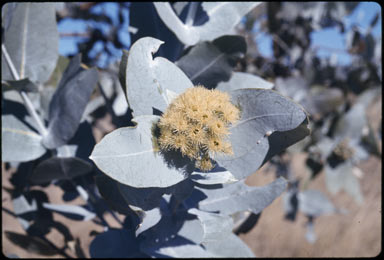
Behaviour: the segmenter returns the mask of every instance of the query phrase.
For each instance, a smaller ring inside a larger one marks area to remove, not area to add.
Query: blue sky
[[[381,12],[381,6],[375,2],[361,2],[349,16],[345,17],[346,27],[347,32],[353,24],[357,24],[364,32],[368,27],[370,22],[377,12]],[[311,33],[312,46],[321,46],[333,49],[345,50],[346,34],[340,34],[339,29],[335,27],[336,28],[325,29]],[[59,32],[68,33],[81,33],[86,32],[87,26],[92,25],[97,25],[90,22],[85,22],[78,20],[66,19],[58,25]],[[257,44],[262,55],[268,57],[272,57],[272,41],[270,36],[261,32],[256,39]],[[72,37],[60,37],[59,50],[60,54],[65,56],[77,51],[76,39]],[[104,12],[111,17],[114,23],[117,24],[117,10],[118,6],[116,4],[107,2],[92,8],[93,12],[98,13]],[[342,64],[349,64],[351,57],[345,52],[337,52],[338,62]],[[375,38],[379,37],[381,38],[382,31],[381,26],[381,15],[380,19],[377,23],[372,32]],[[318,48],[317,55],[321,57],[330,57],[333,52],[326,48]],[[130,38],[128,31],[119,33],[120,39],[129,46]],[[92,52],[96,52],[102,48],[102,44],[96,44],[96,45]],[[119,57],[122,51],[112,48],[114,53]],[[104,31],[108,30],[107,26],[99,25],[99,28]],[[128,19],[126,19],[126,28],[128,28]],[[129,16],[128,12],[124,15]]]

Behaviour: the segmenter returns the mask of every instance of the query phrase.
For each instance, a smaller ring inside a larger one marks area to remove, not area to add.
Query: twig
[[[36,111],[32,103],[27,95],[24,91],[19,92],[27,109],[29,113],[34,119],[37,124],[38,129],[40,134],[43,136],[47,135],[48,132],[42,121]],[[6,61],[8,65],[12,75],[15,80],[20,80],[20,77],[10,57],[4,44],[2,44],[2,51],[4,55]]]
[[[188,14],[187,12],[186,23],[184,23],[188,26],[192,26],[194,21],[198,5],[198,2],[190,2],[189,5]]]

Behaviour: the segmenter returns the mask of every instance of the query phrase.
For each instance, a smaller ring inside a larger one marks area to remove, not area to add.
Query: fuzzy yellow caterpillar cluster
[[[173,149],[181,152],[183,156],[187,156],[195,161],[195,166],[204,171],[208,171],[214,167],[210,157],[216,153],[232,154],[232,148],[230,143],[227,139],[229,134],[229,126],[238,120],[240,112],[231,102],[228,94],[217,90],[211,90],[207,89],[202,86],[197,86],[187,90],[176,98],[171,103],[161,118],[158,125],[160,129],[159,143],[160,149],[167,150]]]

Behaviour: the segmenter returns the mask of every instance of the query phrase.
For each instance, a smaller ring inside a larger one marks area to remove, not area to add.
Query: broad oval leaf
[[[4,44],[19,75],[20,79],[27,78],[33,82],[39,84],[46,82],[49,78],[55,67],[58,56],[58,47],[59,37],[56,23],[55,8],[53,4],[49,3],[29,3],[17,3],[12,12],[12,17],[6,18],[9,23],[3,34]],[[2,78],[5,80],[14,80],[6,61],[2,58]],[[4,8],[10,8],[9,3]]]
[[[240,89],[230,92],[233,104],[241,109],[241,119],[230,128],[230,140],[234,155],[216,155],[214,158],[220,165],[228,170],[238,179],[243,179],[253,173],[269,158],[296,142],[302,139],[310,133],[308,127],[300,127],[307,118],[305,111],[297,104],[272,90],[258,89]]]
[[[163,2],[155,2],[154,4],[157,12],[162,20],[167,26],[178,38],[182,42],[187,45],[194,45],[200,41],[210,41],[216,38],[231,32],[236,24],[239,23],[241,18],[250,11],[261,3],[259,2],[205,2],[201,5],[209,17],[209,21],[199,26],[193,26],[184,24],[177,16],[169,3]]]
[[[222,91],[230,92],[231,91],[239,89],[247,89],[251,88],[264,89],[272,89],[274,85],[273,84],[273,83],[267,81],[255,75],[249,73],[239,72],[233,72],[231,78],[226,82],[221,82],[217,85],[216,89]]]
[[[228,233],[224,236],[222,236],[220,240],[216,240],[204,241],[202,244],[206,249],[208,253],[214,254],[214,257],[231,257],[236,258],[245,257],[249,258],[250,257],[255,257],[254,253],[251,250],[239,237],[232,233]]]
[[[80,123],[83,113],[95,86],[98,80],[98,71],[94,68],[88,70],[83,68],[81,64],[81,55],[79,54],[71,60],[61,79],[58,87],[53,96],[49,106],[49,115],[48,119],[49,123],[48,128],[48,133],[44,138],[43,142],[46,147],[50,149],[53,149],[65,144],[73,137]]]
[[[159,187],[168,187],[177,183],[187,178],[187,174],[184,168],[177,168],[168,164],[163,155],[157,152],[155,147],[153,147],[154,142],[152,130],[159,117],[155,116],[141,116],[134,119],[137,123],[137,127],[125,127],[117,129],[105,136],[95,147],[90,157],[101,170],[110,177],[126,185],[138,188]]]
[[[316,190],[306,190],[298,193],[299,210],[305,214],[309,216],[317,217],[323,215],[328,215],[339,212],[338,211],[336,207],[335,207],[331,201],[327,198],[325,194],[320,191]]]
[[[252,187],[244,184],[244,180],[233,184],[224,185],[224,188],[216,189],[206,189],[198,188],[196,189],[203,193],[208,197],[198,202],[198,208],[202,210],[213,212],[214,211],[218,211],[222,214],[232,214],[240,211],[249,210],[256,214],[260,212],[269,205],[286,189],[287,181],[281,177],[271,183],[262,187]]]
[[[44,154],[46,150],[42,144],[42,137],[13,115],[10,114],[6,115],[2,115],[2,161],[6,162],[9,161],[18,161],[23,162],[33,160],[38,158]]]
[[[93,169],[93,165],[88,162],[77,157],[69,157],[61,158],[57,157],[53,157],[43,161],[39,164],[37,166],[29,177],[30,181],[35,184],[43,184],[54,180],[71,179],[78,176],[84,175],[90,173]]]
[[[231,36],[227,35],[216,39],[212,42],[202,42],[192,47],[187,54],[180,58],[176,63],[177,66],[181,68],[195,85],[200,84],[210,89],[215,88],[218,83],[224,81],[228,81],[231,77],[233,68],[236,64],[236,59],[243,56],[246,52],[247,46],[244,37],[240,36]]]
[[[199,210],[194,208],[188,210],[188,214],[189,213],[196,215],[201,222],[204,230],[204,235],[203,242],[218,241],[222,240],[225,236],[231,233],[234,225],[233,220],[230,216],[226,215],[207,212]]]
[[[127,65],[121,68],[125,70],[126,80],[126,93],[129,105],[133,111],[134,117],[141,115],[151,115],[159,111],[164,111],[169,103],[165,91],[169,90],[179,94],[183,92],[188,88],[194,85],[179,68],[167,59],[160,57],[153,59],[152,53],[155,53],[163,42],[154,38],[148,37],[144,37],[134,43],[129,51]]]
[[[350,160],[348,160],[339,165],[336,168],[332,168],[328,163],[325,167],[325,180],[327,189],[333,194],[335,194],[341,190],[343,190],[353,197],[355,201],[359,204],[363,203],[364,199],[363,200],[363,195],[360,186],[359,181],[353,173],[353,166]]]

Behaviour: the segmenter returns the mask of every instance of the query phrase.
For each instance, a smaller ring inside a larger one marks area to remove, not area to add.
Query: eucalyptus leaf
[[[236,59],[245,55],[246,51],[246,43],[244,37],[240,36],[223,36],[216,39],[212,42],[201,42],[191,48],[188,53],[180,58],[175,64],[183,70],[183,71],[195,85],[201,84],[210,89],[215,88],[218,83],[223,81],[227,81],[230,79],[233,69],[236,64]]]
[[[184,24],[177,16],[169,3],[163,2],[154,2],[155,7],[158,14],[162,20],[167,26],[178,38],[182,42],[187,45],[194,45],[200,41],[210,41],[223,35],[227,34],[233,29],[235,25],[239,23],[241,18],[254,8],[260,4],[259,2],[206,2],[202,3],[202,7],[209,17],[208,21],[202,25],[196,26]]]
[[[49,123],[48,128],[48,133],[44,138],[43,142],[46,147],[50,149],[53,149],[65,144],[73,137],[80,123],[83,113],[96,84],[98,80],[98,73],[95,68],[89,69],[84,69],[81,64],[81,56],[80,54],[71,59],[69,64],[61,79],[58,87],[52,98],[49,108],[49,115],[48,119]]]
[[[193,172],[190,177],[193,181],[198,183],[207,185],[216,184],[222,184],[236,182],[237,180],[229,171],[223,170],[217,170],[213,169],[212,171],[208,172]]]
[[[6,162],[9,161],[18,161],[23,162],[33,160],[38,158],[42,156],[47,150],[42,145],[42,137],[19,119],[13,115],[8,114],[6,115],[2,115],[2,161]]]
[[[136,127],[125,127],[117,129],[105,136],[95,147],[90,157],[101,170],[110,177],[126,185],[138,188],[161,187],[169,187],[183,180],[189,176],[185,165],[181,162],[181,167],[177,168],[177,165],[171,166],[165,159],[163,155],[159,153],[154,146],[155,142],[152,130],[159,119],[157,116],[141,116],[134,119],[137,123]]]
[[[234,155],[225,155],[219,154],[213,157],[220,165],[230,171],[239,180],[243,179],[256,171],[265,161],[289,146],[305,137],[309,132],[305,123],[307,119],[305,111],[297,104],[274,91],[262,89],[241,89],[230,92],[232,103],[240,109],[241,113],[241,119],[230,128],[230,135],[229,139],[231,143]]]
[[[333,194],[335,194],[340,191],[343,190],[353,197],[355,201],[359,204],[363,203],[363,196],[358,179],[352,172],[353,168],[351,161],[345,161],[344,163],[340,164],[335,168],[333,168],[327,164],[325,167],[325,181],[327,189]]]
[[[206,198],[198,202],[198,209],[212,212],[216,211],[227,215],[246,210],[250,211],[256,214],[260,212],[269,205],[286,189],[287,181],[281,177],[271,183],[262,187],[252,187],[245,184],[243,180],[232,184],[226,184],[223,188],[215,189],[211,189],[195,188],[205,194]]]
[[[253,253],[249,248],[239,237],[232,233],[229,233],[224,236],[222,236],[220,240],[206,241],[201,244],[206,248],[206,250],[211,253],[216,257],[238,257],[236,258],[245,257],[256,257]]]
[[[193,86],[191,82],[183,72],[175,65],[167,59],[160,57],[153,59],[152,53],[155,53],[163,42],[154,38],[148,37],[144,37],[137,41],[131,46],[126,67],[125,76],[126,83],[121,85],[127,87],[126,92],[128,103],[132,110],[134,117],[141,115],[152,115],[156,111],[164,111],[168,105],[166,91],[170,90],[178,94],[182,93],[188,88]]]
[[[362,135],[363,128],[367,125],[367,121],[366,117],[365,110],[363,103],[357,103],[338,121],[335,129],[334,136],[337,141],[340,141],[345,138],[354,139],[360,139]]]
[[[326,196],[322,191],[307,189],[309,190],[302,191],[298,193],[299,210],[308,216],[317,217],[323,215],[328,215],[333,214],[338,212],[338,210],[333,204]]]
[[[168,59],[172,62],[179,58],[179,56],[183,49],[183,45],[171,31],[167,27],[162,21],[158,15],[154,6],[154,2],[132,2],[130,5],[129,25],[133,27],[138,29],[136,32],[131,34],[131,43],[133,44],[137,41],[144,37],[152,37],[160,40],[166,43],[159,49],[157,54]],[[148,19],[149,16],[152,19]]]
[[[159,208],[154,208],[150,210],[144,212],[143,220],[139,227],[135,232],[136,237],[137,236],[141,233],[152,227],[158,223],[160,221],[161,217],[161,212]]]
[[[207,212],[199,210],[194,208],[188,210],[189,213],[196,215],[203,225],[204,233],[203,243],[213,241],[219,241],[231,233],[234,225],[232,218],[230,216],[221,214]]]
[[[232,72],[231,78],[226,82],[220,82],[217,86],[216,88],[217,90],[229,92],[234,90],[241,89],[257,88],[262,89],[272,89],[274,85],[273,84],[273,83],[267,81],[255,75],[249,73],[239,72]]]
[[[164,258],[192,258],[190,257],[197,258],[210,258],[214,257],[214,255],[205,250],[201,245],[194,244],[182,237],[178,236],[168,242],[165,246],[158,248],[151,248],[149,251],[147,248],[146,252],[153,257]]]
[[[162,212],[162,218],[156,225],[142,233],[138,236],[142,238],[141,249],[146,253],[150,255],[155,255],[160,253],[162,248],[167,248],[171,246],[175,243],[177,246],[198,244],[202,243],[204,231],[200,221],[194,216],[182,211],[172,214],[168,211]],[[167,253],[172,253],[169,248]]]
[[[57,157],[53,157],[39,163],[29,177],[30,181],[35,184],[43,184],[54,180],[71,179],[83,175],[90,173],[93,169],[93,165],[86,161],[76,157],[67,157],[61,158]]]
[[[8,52],[13,64],[21,79],[27,78],[34,83],[39,84],[46,82],[54,69],[58,58],[58,47],[59,37],[56,23],[55,8],[53,4],[49,3],[17,3],[12,13],[12,17],[8,19],[9,23],[3,34],[4,44]],[[7,80],[16,80],[11,73],[6,60],[2,56],[2,79]],[[42,29],[44,33],[41,33]]]

